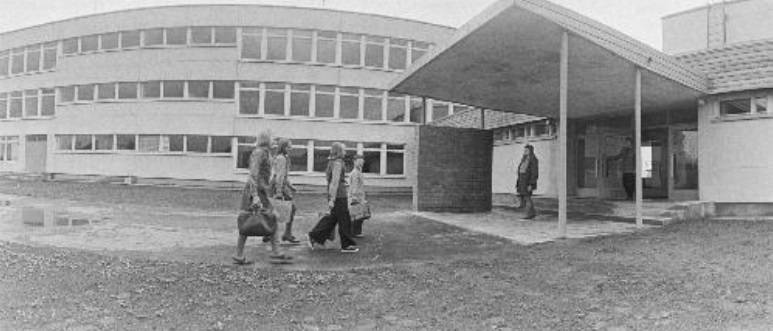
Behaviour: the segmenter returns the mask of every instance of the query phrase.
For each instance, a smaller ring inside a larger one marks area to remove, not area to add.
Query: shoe
[[[289,255],[283,254],[273,254],[269,255],[270,258],[276,260],[293,260],[293,257]]]
[[[359,248],[355,246],[351,245],[341,249],[341,252],[344,253],[354,253],[359,252]]]
[[[318,248],[323,248],[325,244],[321,244],[316,241],[312,238],[310,234],[307,234],[308,241],[308,245],[309,247],[312,251]]]
[[[366,237],[362,234],[357,234],[353,236],[356,238],[362,238]]]
[[[281,238],[283,239],[280,239],[284,242],[287,242],[291,244],[296,245],[300,244],[300,240],[298,240],[293,236],[285,237],[287,236]]]
[[[246,260],[246,257],[240,257],[242,258],[237,257],[233,256],[235,257],[232,257],[233,261],[234,264],[239,265],[247,265],[253,263],[251,262]]]
[[[536,214],[531,214],[527,215],[524,217],[522,218],[525,219],[534,219],[536,216]]]

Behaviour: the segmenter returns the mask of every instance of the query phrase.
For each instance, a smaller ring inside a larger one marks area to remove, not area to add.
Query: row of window
[[[5,119],[38,118],[45,118],[53,116],[55,112],[55,90],[52,88],[46,88],[42,89],[32,89],[20,91],[15,91],[8,93],[0,93],[0,120]]]
[[[235,160],[237,169],[248,169],[250,154],[255,147],[255,137],[249,136],[232,137],[228,136],[183,135],[89,134],[78,134],[74,135],[56,135],[56,150],[62,152],[83,152],[106,153],[126,152],[224,156],[231,156],[234,146],[237,151]],[[363,155],[365,162],[362,172],[380,175],[403,175],[405,170],[405,145],[374,142],[359,142],[343,141],[350,150],[348,155],[358,154]],[[294,139],[290,155],[292,172],[325,172],[333,141]],[[18,137],[9,137],[15,139],[14,150],[8,155],[15,155],[18,148]],[[351,168],[351,157],[346,164]]]
[[[322,64],[380,69],[385,70],[403,70],[429,51],[430,43],[394,38],[326,31],[253,27],[242,27],[241,44],[237,45],[237,28],[233,27],[179,27],[124,31],[69,38],[61,41],[61,54],[66,55],[88,54],[96,52],[126,50],[142,48],[214,46],[240,47],[241,58],[247,60],[271,61]],[[0,77],[48,71],[56,68],[59,42],[55,41],[0,51]]]
[[[238,83],[239,114],[247,116],[288,116],[402,123],[423,123],[424,103],[421,98],[387,92],[383,90],[325,85],[277,83],[269,82],[246,81]],[[149,81],[147,82],[130,82],[89,84],[59,87],[59,103],[129,100],[145,99],[198,100],[235,100],[235,81]],[[427,100],[427,122],[469,109],[468,106],[433,100]],[[46,116],[53,115],[53,107],[46,98],[46,108],[38,112]],[[17,113],[22,111],[19,103],[11,106]],[[43,89],[46,96],[53,89]],[[4,99],[0,93],[0,103]]]
[[[347,156],[346,160],[347,171],[351,171],[353,166],[353,154],[362,155],[364,160],[363,173],[378,175],[405,175],[405,146],[401,144],[395,144],[375,142],[338,141],[347,146]],[[302,173],[321,173],[325,172],[330,154],[330,150],[334,141],[301,139],[292,139],[293,147],[290,152],[291,172]],[[237,164],[237,169],[248,169],[250,155],[255,145],[255,137],[238,137]]]
[[[6,50],[0,51],[0,77],[30,73],[35,73],[53,70],[56,66],[57,62],[57,42],[50,42],[43,44],[38,44]]]
[[[78,85],[59,87],[59,102],[63,103],[119,100],[154,99],[166,98],[173,99],[215,99],[230,100],[234,99],[234,81],[176,81],[125,82]]]
[[[553,137],[557,134],[557,129],[554,123],[549,120],[543,120],[534,122],[518,124],[511,126],[498,128],[493,131],[495,143],[500,142],[509,142],[513,141],[518,142],[527,140],[531,138],[538,138]]]
[[[773,108],[773,96],[760,95],[758,96],[722,100],[719,102],[720,116],[751,114],[767,114],[769,109]]]
[[[19,136],[0,136],[0,162],[14,161],[18,161],[19,140]]]

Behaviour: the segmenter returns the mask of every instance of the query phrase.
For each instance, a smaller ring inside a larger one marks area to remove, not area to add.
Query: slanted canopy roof
[[[544,0],[500,0],[461,28],[453,38],[435,48],[392,82],[391,89],[396,92],[465,104],[478,107],[542,116],[558,117],[559,108],[560,56],[563,32],[568,32],[568,117],[578,117],[633,112],[635,93],[635,72],[637,67],[642,68],[642,107],[644,112],[669,109],[694,109],[697,98],[705,94],[707,87],[706,78],[679,61],[623,34],[577,13]]]

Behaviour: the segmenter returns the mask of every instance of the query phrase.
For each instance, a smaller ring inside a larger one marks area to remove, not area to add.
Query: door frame
[[[676,131],[681,131],[687,129],[693,129],[698,132],[698,123],[689,123],[684,124],[670,125],[668,129],[669,140],[668,157],[668,194],[670,200],[678,200],[682,201],[699,200],[699,196],[700,182],[698,182],[698,188],[694,189],[674,189],[674,173],[676,169],[674,169],[675,153],[673,134]],[[697,144],[701,144],[699,140]],[[700,172],[700,168],[698,168],[698,172]]]

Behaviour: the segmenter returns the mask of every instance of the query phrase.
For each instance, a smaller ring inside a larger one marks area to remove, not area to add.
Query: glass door
[[[668,162],[669,158],[668,153],[668,129],[654,129],[642,131],[642,148],[641,146],[642,166],[643,198],[668,198]]]
[[[670,130],[670,140],[671,144],[670,153],[670,189],[669,196],[675,200],[695,200],[699,199],[698,188],[698,131],[695,125],[690,126],[672,127]]]

